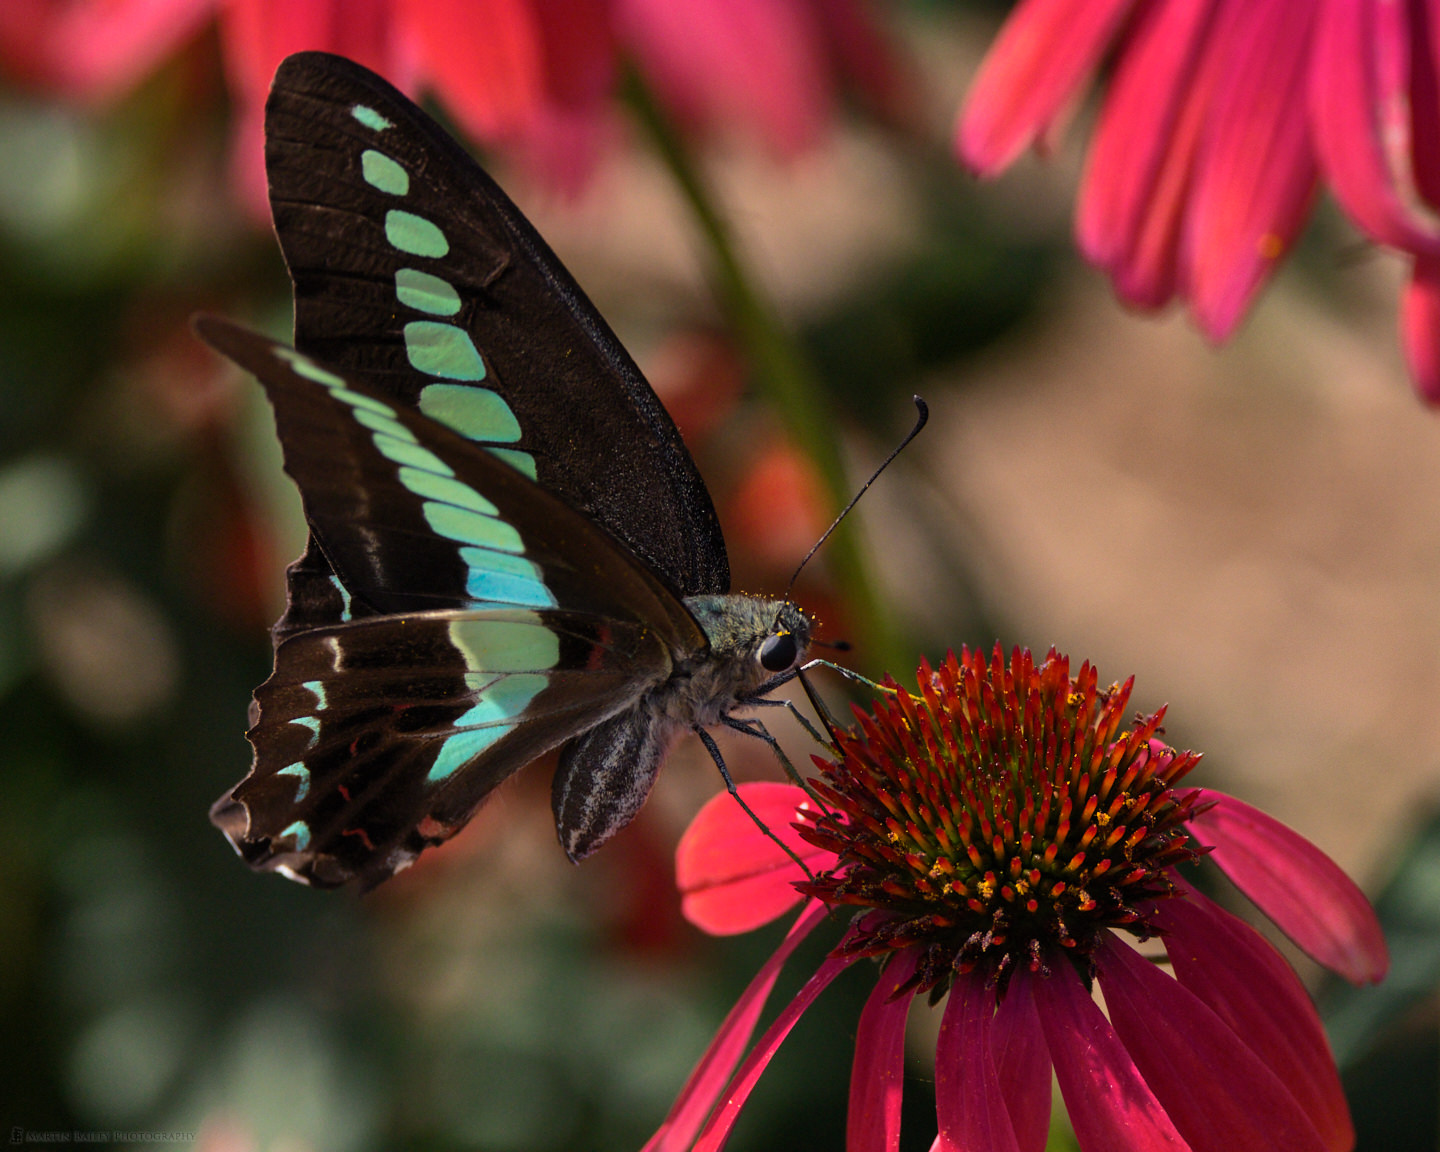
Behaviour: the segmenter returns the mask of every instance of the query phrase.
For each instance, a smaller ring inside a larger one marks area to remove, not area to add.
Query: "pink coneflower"
[[[1427,400],[1440,404],[1440,54],[1440,2],[1379,0],[1021,0],[1006,23],[965,100],[956,135],[961,157],[982,176],[999,172],[1029,146],[1049,143],[1110,51],[1114,57],[1087,162],[1077,213],[1077,240],[1086,257],[1107,272],[1122,299],[1146,309],[1184,298],[1203,332],[1218,341],[1228,337],[1303,225],[1322,177],[1351,219],[1374,240],[1412,255],[1414,272],[1402,305],[1402,338],[1417,386]]]
[[[1088,662],[1072,679],[1067,659],[1052,652],[1038,666],[1026,650],[1006,658],[998,646],[991,658],[965,651],[935,669],[921,665],[918,696],[898,689],[838,742],[834,762],[821,761],[815,799],[788,785],[749,785],[746,800],[774,827],[793,814],[786,836],[815,875],[808,879],[721,796],[695,819],[676,856],[687,916],[711,932],[746,931],[810,896],[788,937],[727,1018],[647,1152],[720,1149],[760,1074],[795,1022],[836,974],[863,956],[879,961],[880,978],[859,1020],[851,1086],[848,1148],[853,1152],[893,1150],[898,1144],[905,1020],[914,996],[947,997],[936,1050],[937,1150],[1041,1152],[1048,1131],[1053,1068],[1082,1150],[1346,1151],[1355,1141],[1345,1099],[1317,1016],[1298,978],[1263,937],[1193,889],[1176,867],[1211,859],[1306,953],[1354,982],[1379,980],[1389,963],[1378,923],[1359,890],[1317,848],[1266,815],[1228,796],[1181,786],[1200,757],[1162,742],[1159,713],[1123,725],[1132,682],[1103,689]],[[843,939],[732,1075],[785,958],[810,930],[846,906],[855,911]],[[1158,966],[1159,947],[1140,953],[1131,943],[1161,943],[1174,976]]]

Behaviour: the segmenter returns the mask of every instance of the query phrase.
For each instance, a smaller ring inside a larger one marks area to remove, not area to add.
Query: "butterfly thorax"
[[[774,675],[805,659],[813,621],[791,602],[740,594],[689,596],[684,602],[710,641],[708,651],[678,659],[670,678],[655,694],[663,708],[669,696],[677,716],[686,719],[686,726],[716,724],[720,718]],[[772,637],[787,637],[793,641],[794,658],[780,667],[768,667],[761,661],[761,651]]]

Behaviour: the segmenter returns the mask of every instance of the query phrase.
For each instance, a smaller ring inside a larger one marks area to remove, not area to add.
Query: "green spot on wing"
[[[351,108],[351,116],[364,126],[376,131],[382,131],[393,127],[393,123],[376,110],[368,106],[357,104]]]
[[[379,190],[391,195],[404,196],[409,192],[409,176],[405,169],[390,157],[372,149],[367,149],[361,154],[362,172],[365,181]]]
[[[461,308],[461,301],[458,293],[453,286],[439,277],[412,268],[400,268],[395,273],[397,299],[404,305],[433,315],[455,316]]]
[[[397,209],[387,210],[385,221],[385,230],[388,241],[398,250],[423,257],[438,258],[445,256],[449,251],[449,243],[441,230],[434,223],[412,213]]]
[[[502,618],[491,617],[451,622],[449,629],[451,642],[464,658],[468,669],[477,672],[538,672],[553,668],[559,661],[559,639],[541,620],[538,615],[531,613],[509,613]]]
[[[431,384],[422,390],[419,400],[420,409],[426,415],[470,439],[485,442],[513,443],[521,438],[521,427],[509,406],[499,394],[489,389],[449,384]]]
[[[454,476],[453,471],[438,457],[427,449],[417,444],[406,442],[389,435],[377,432],[373,438],[376,448],[385,456],[395,462],[432,472],[442,476]]]
[[[497,724],[513,723],[529,704],[548,684],[547,676],[535,673],[521,673],[507,676],[486,689],[477,703],[469,710],[454,721],[456,727],[463,728]]]
[[[274,346],[273,351],[278,358],[288,363],[294,372],[306,378],[331,388],[343,388],[346,383],[343,379],[316,364],[307,357],[295,350],[284,346]]]
[[[492,454],[520,472],[532,480],[537,480],[537,471],[534,458],[530,453],[519,450],[492,447],[487,449]]]
[[[403,327],[408,359],[413,367],[426,374],[455,380],[476,381],[484,379],[486,371],[483,361],[468,333],[456,326],[433,321],[411,321]]]
[[[308,848],[311,837],[310,829],[307,823],[303,821],[296,821],[285,828],[280,834],[280,838],[294,836],[296,850],[303,852]]]
[[[523,554],[524,546],[519,534],[514,527],[500,519],[449,504],[427,501],[422,505],[426,521],[437,534],[458,542]]]
[[[427,776],[427,783],[437,783],[446,779],[465,764],[506,735],[510,729],[504,725],[456,733],[447,739],[441,748]]]
[[[418,443],[417,439],[411,431],[398,421],[364,409],[356,409],[354,413],[356,421],[377,432],[382,432],[397,439],[412,443]]]
[[[476,547],[461,547],[460,552],[461,558],[469,567],[537,581],[542,580],[542,573],[539,566],[519,555]]]
[[[293,802],[298,802],[304,799],[308,793],[310,786],[310,771],[301,763],[297,762],[278,771],[276,775],[284,775],[297,777],[299,781]]]
[[[314,680],[301,683],[301,687],[315,696],[318,708],[324,708],[326,705],[326,691],[323,681]]]
[[[398,478],[415,495],[496,517],[500,513],[497,507],[474,489],[460,481],[411,468],[401,467]]]
[[[385,417],[392,417],[396,416],[396,410],[380,401],[343,387],[332,387],[331,394],[337,399],[358,410],[363,409]]]

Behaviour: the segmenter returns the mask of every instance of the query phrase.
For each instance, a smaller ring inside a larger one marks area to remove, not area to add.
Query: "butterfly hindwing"
[[[259,716],[249,735],[257,755],[253,773],[216,805],[213,815],[248,861],[326,888],[358,879],[368,888],[457,831],[494,787],[537,756],[629,709],[638,695],[668,672],[670,657],[657,634],[644,626],[563,612],[516,609],[378,617],[294,635],[279,646],[274,673],[256,693]]]
[[[296,347],[334,366],[370,393],[431,416],[499,455],[614,535],[684,595],[727,591],[729,580],[724,544],[709,496],[672,422],[617,339],[528,221],[470,157],[421,110],[379,77],[342,58],[314,52],[292,55],[278,70],[266,110],[266,161],[276,228],[296,290]]]

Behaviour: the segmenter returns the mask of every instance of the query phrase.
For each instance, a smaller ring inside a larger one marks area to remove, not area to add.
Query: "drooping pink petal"
[[[1205,789],[1200,803],[1215,802],[1215,806],[1188,822],[1201,843],[1215,848],[1210,857],[1247,897],[1309,956],[1354,983],[1378,982],[1388,969],[1388,953],[1377,917],[1361,891],[1325,854],[1297,833],[1261,811],[1228,795]]]
[[[1043,1152],[1047,1142],[1051,1108],[1051,1061],[1035,1004],[1031,982],[1013,980],[1005,997],[997,1007],[992,1034],[992,1050],[1002,1096],[1006,1102],[1019,1152]]]
[[[813,143],[821,133],[830,107],[830,86],[821,56],[819,38],[808,14],[793,0],[616,0],[616,25],[648,79],[681,120],[709,127],[735,125],[758,133],[781,154],[791,154]]]
[[[1317,184],[1317,166],[1303,109],[1307,93],[1312,35],[1319,5],[1288,0],[1249,0],[1228,6],[1216,35],[1227,46],[1197,165],[1192,203],[1183,240],[1185,291],[1198,324],[1213,340],[1223,340],[1233,331],[1259,287],[1294,240],[1307,217]]]
[[[893,121],[904,123],[911,118],[918,96],[911,78],[914,69],[908,67],[898,46],[888,34],[873,3],[868,0],[809,0],[815,21],[837,71],[847,78],[876,111]]]
[[[1440,259],[1422,256],[1416,258],[1410,280],[1402,295],[1400,318],[1402,345],[1411,377],[1420,396],[1431,404],[1440,404]]]
[[[723,1148],[748,1097],[781,1043],[821,991],[854,961],[855,957],[839,958],[831,955],[820,967],[762,1036],[735,1075],[718,1107],[693,1146],[693,1152],[718,1152]]]
[[[1325,1146],[1312,1123],[1278,1076],[1246,1046],[1237,1034],[1195,995],[1126,945],[1109,936],[1096,952],[1100,983],[1112,1025],[1149,1086],[1193,1152],[1323,1152]]]
[[[1090,78],[1136,0],[1022,0],[1010,15],[986,57],[962,105],[956,132],[956,146],[962,161],[981,175],[994,175],[1007,166],[1038,139]]]
[[[1018,1152],[1018,1146],[992,1054],[992,1038],[995,996],[980,973],[957,976],[950,990],[937,1041],[935,1064],[935,1085],[939,1138],[937,1146],[942,1152]]]
[[[1075,218],[1077,241],[1086,258],[1108,271],[1121,298],[1139,307],[1154,308],[1165,304],[1176,291],[1182,226],[1189,201],[1195,157],[1203,136],[1224,49],[1214,36],[1219,19],[1219,0],[1160,0],[1140,13],[1107,91],[1087,160]]]
[[[910,948],[892,956],[863,1009],[856,1034],[847,1117],[847,1152],[896,1152],[899,1144],[904,1065],[904,1040],[908,1013],[915,994],[913,989],[897,996],[897,992],[913,974],[922,951]]]
[[[814,902],[803,910],[778,949],[764,964],[721,1024],[713,1040],[692,1071],[665,1120],[641,1152],[682,1152],[688,1148],[697,1130],[710,1112],[747,1045],[783,965],[799,944],[828,915],[824,904]]]
[[[726,791],[708,800],[683,834],[676,851],[676,885],[683,895],[682,912],[692,923],[713,936],[748,932],[780,916],[802,898],[791,882],[806,879],[800,868],[763,832]],[[790,825],[811,802],[804,791],[794,785],[760,782],[740,785],[738,791],[752,811],[814,871],[833,866],[835,856],[804,841]]]
[[[1303,985],[1284,959],[1254,930],[1182,882],[1186,898],[1159,902],[1153,921],[1166,932],[1165,947],[1179,982],[1209,1006],[1284,1083],[1310,1118],[1329,1152],[1349,1152],[1356,1138],[1341,1084],[1319,1017]]]
[[[1440,231],[1401,186],[1395,164],[1400,149],[1387,146],[1385,135],[1405,134],[1404,114],[1409,53],[1402,6],[1373,0],[1329,0],[1323,7],[1316,32],[1309,96],[1315,146],[1323,172],[1346,213],[1375,240],[1419,254],[1440,255]]]
[[[1057,957],[1049,977],[1037,977],[1026,971],[1017,972],[1011,984],[1029,981],[1066,1108],[1082,1152],[1187,1152],[1188,1147],[1136,1068],[1133,1060],[1067,960]]]

